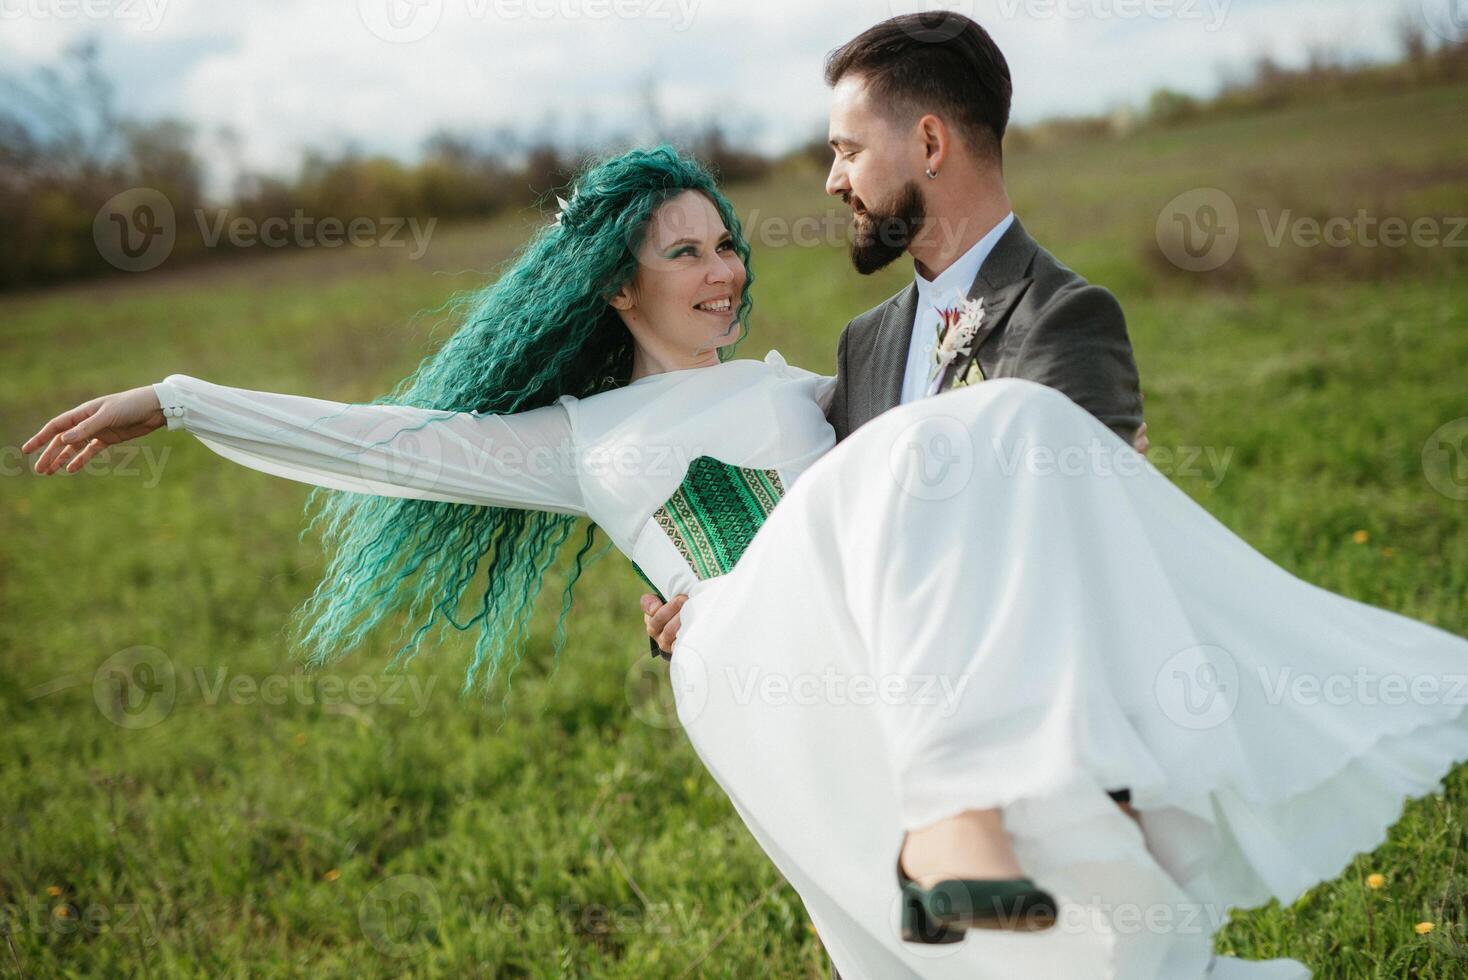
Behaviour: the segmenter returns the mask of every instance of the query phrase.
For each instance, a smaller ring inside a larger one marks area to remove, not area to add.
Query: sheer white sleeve
[[[833,400],[837,383],[837,377],[821,375],[810,370],[789,364],[778,350],[771,349],[764,359],[765,363],[777,369],[787,377],[796,379],[807,385],[810,396],[818,405],[823,413],[828,413]]]
[[[833,399],[837,383],[837,376],[818,376],[814,394],[822,413],[828,413]]]
[[[316,398],[223,386],[179,373],[153,384],[169,428],[187,430],[217,454],[245,466],[284,478],[335,489],[385,496],[530,509],[580,515],[585,513],[576,466],[570,415],[561,403],[509,415],[432,410],[400,405],[357,405]]]

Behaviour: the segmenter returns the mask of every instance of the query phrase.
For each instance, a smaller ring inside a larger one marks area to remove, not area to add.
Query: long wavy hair
[[[510,414],[552,404],[560,395],[588,396],[629,382],[634,341],[608,299],[636,274],[638,251],[654,213],[668,199],[690,189],[706,195],[719,212],[747,268],[751,251],[734,211],[707,168],[666,144],[594,160],[573,178],[560,219],[537,230],[491,284],[453,298],[443,308],[463,320],[452,335],[387,394],[367,404],[396,404],[452,411]],[[388,668],[414,656],[431,628],[478,629],[461,696],[481,682],[485,692],[507,660],[512,673],[523,652],[531,609],[549,570],[581,518],[537,511],[369,495],[316,487],[306,500],[307,515],[321,505],[300,536],[319,526],[328,559],[324,577],[292,618],[309,668],[338,660],[386,617],[406,610],[405,635]],[[564,624],[575,584],[593,554],[596,526],[589,521],[566,578],[553,642],[557,660],[565,638]],[[482,583],[472,615],[461,620],[458,608],[477,577]],[[737,313],[741,341],[747,334],[751,300],[747,287]],[[733,345],[719,349],[721,361],[733,355]]]

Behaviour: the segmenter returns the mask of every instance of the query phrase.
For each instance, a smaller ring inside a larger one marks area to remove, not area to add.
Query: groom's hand
[[[680,626],[679,612],[689,596],[685,594],[676,595],[668,603],[662,603],[658,596],[651,594],[643,594],[641,601],[647,634],[654,640],[661,651],[666,654],[671,654]]]

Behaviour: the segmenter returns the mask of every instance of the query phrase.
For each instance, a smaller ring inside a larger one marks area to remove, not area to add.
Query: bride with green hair
[[[688,594],[670,674],[679,720],[699,756],[805,905],[843,977],[1290,978],[1309,976],[1297,961],[1247,962],[1211,954],[1228,909],[1294,899],[1382,841],[1406,799],[1431,793],[1453,763],[1468,757],[1468,715],[1452,699],[1295,701],[1275,697],[1270,675],[1336,676],[1362,670],[1441,679],[1468,669],[1468,640],[1293,578],[1231,533],[1092,416],[1057,391],[1015,378],[984,381],[889,410],[838,444],[826,418],[836,379],[788,365],[776,351],[760,361],[730,357],[749,325],[750,244],[708,170],[666,146],[602,159],[581,172],[555,221],[536,232],[498,280],[461,301],[462,326],[389,394],[365,405],[230,387],[181,374],[85,402],[53,418],[23,445],[39,473],[75,472],[104,447],[163,428],[188,432],[227,460],[317,487],[308,498],[330,554],[324,579],[297,613],[308,665],[329,664],[399,611],[412,629],[392,662],[415,655],[432,627],[477,631],[464,691],[484,688],[518,659],[532,602],[579,519],[590,518],[565,582],[562,620],[598,527],[662,595]],[[1130,787],[1136,823],[1107,796],[1106,786]],[[1113,912],[1148,909],[1147,929],[1127,928]],[[457,613],[478,578],[470,618]]]

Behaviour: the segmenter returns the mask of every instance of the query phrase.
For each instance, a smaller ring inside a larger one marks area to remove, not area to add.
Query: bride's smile
[[[637,270],[632,278],[610,301],[635,341],[632,379],[671,370],[719,364],[719,349],[737,342],[748,273],[736,249],[733,236],[714,204],[699,191],[686,191],[670,197],[655,211],[646,235],[637,252]]]

